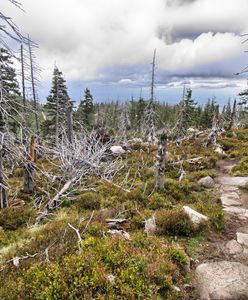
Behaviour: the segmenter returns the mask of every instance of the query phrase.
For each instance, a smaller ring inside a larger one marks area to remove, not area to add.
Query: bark
[[[167,136],[164,132],[162,135],[161,133],[160,139],[158,143],[158,148],[157,159],[155,167],[155,189],[158,190],[162,190],[164,189],[165,173],[166,154],[167,142]]]
[[[5,183],[3,171],[3,161],[4,153],[5,155],[3,148],[0,152],[0,209],[5,208],[9,206],[8,200],[8,196],[7,189]]]
[[[235,98],[233,105],[232,114],[231,115],[231,119],[228,127],[228,131],[232,130],[232,128],[234,121],[236,113],[236,100]]]
[[[23,187],[24,193],[30,194],[33,193],[36,187],[36,183],[35,178],[36,171],[35,164],[36,158],[35,141],[35,137],[31,137],[30,148],[29,160],[26,165],[24,171],[24,189]]]
[[[73,119],[72,112],[73,114],[72,105],[69,101],[69,103],[67,109],[67,124],[68,128],[67,129],[68,140],[70,143],[70,144],[72,143],[73,135]]]

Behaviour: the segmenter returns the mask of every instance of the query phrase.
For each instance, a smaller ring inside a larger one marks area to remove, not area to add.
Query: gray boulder
[[[221,261],[219,262],[207,263],[199,265],[196,269],[197,288],[199,293],[200,299],[205,300],[231,300],[248,299],[248,266],[237,262]]]
[[[209,188],[213,188],[215,183],[213,179],[209,176],[208,176],[201,178],[198,182],[198,184],[204,187]]]

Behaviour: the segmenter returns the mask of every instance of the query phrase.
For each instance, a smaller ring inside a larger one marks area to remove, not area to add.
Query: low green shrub
[[[101,205],[101,202],[103,198],[101,195],[95,192],[87,192],[78,196],[74,202],[75,206],[80,210],[88,209],[91,210],[100,209]]]
[[[25,226],[28,224],[33,224],[36,215],[36,211],[32,208],[28,206],[24,206],[20,207],[11,207],[0,210],[0,226],[5,230],[16,230],[21,227]]]
[[[194,234],[195,233],[195,229],[192,223],[189,218],[183,211],[179,210],[170,210],[160,209],[160,210],[156,212],[156,221],[157,229],[156,231],[158,235],[181,236],[190,236]]]

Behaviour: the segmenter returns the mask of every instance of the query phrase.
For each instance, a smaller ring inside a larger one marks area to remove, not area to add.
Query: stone
[[[148,219],[148,220],[145,221],[145,228],[144,232],[148,234],[154,234],[156,230],[156,225],[155,218],[153,215],[153,217]]]
[[[228,185],[221,185],[221,190],[224,192],[238,192],[239,190],[240,189],[236,186]]]
[[[110,150],[113,154],[117,154],[117,155],[126,153],[126,151],[120,146],[112,146],[111,148],[110,146]]]
[[[236,234],[237,238],[237,242],[242,245],[248,247],[248,233],[239,232],[239,230]]]
[[[108,230],[108,233],[112,235],[112,236],[121,237],[127,240],[131,240],[131,238],[128,232],[124,231],[125,230],[121,230],[111,229],[113,230]]]
[[[222,148],[218,146],[219,147],[216,147],[214,151],[219,154],[226,155],[226,154]]]
[[[243,249],[243,248],[236,240],[232,240],[228,242],[225,247],[226,247],[227,250],[229,254],[233,255],[237,254],[242,253]]]
[[[215,183],[214,184],[214,180],[209,176],[208,176],[201,178],[198,182],[198,184],[204,187],[209,188],[213,188]]]
[[[245,216],[247,210],[243,208],[239,207],[235,207],[231,206],[230,207],[226,207],[222,210],[225,211],[227,213],[236,215],[240,215]]]
[[[220,177],[219,180],[222,185],[226,185],[241,186],[245,186],[246,183],[248,183],[248,177],[236,177],[226,176],[222,176],[224,177]]]
[[[248,299],[248,266],[245,265],[238,262],[220,261],[221,262],[206,263],[199,265],[196,269],[197,288],[201,300],[229,300]]]
[[[226,206],[240,206],[243,204],[237,200],[241,199],[240,198],[238,194],[239,193],[234,192],[230,192],[228,193],[223,193],[220,198],[223,205]]]
[[[199,225],[201,222],[209,220],[207,219],[209,218],[204,215],[194,210],[187,206],[183,206],[183,210],[185,214],[187,214],[190,219],[194,225]]]

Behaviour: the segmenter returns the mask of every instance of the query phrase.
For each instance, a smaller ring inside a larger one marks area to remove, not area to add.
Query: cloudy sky
[[[142,88],[143,97],[149,97],[149,86],[151,78],[151,62],[154,49],[157,48],[156,75],[156,98],[162,101],[177,102],[182,94],[182,87],[185,83],[193,89],[193,94],[198,102],[203,102],[209,97],[216,96],[218,101],[225,101],[229,97],[234,98],[240,90],[246,86],[245,76],[233,76],[248,64],[248,54],[243,52],[248,46],[241,42],[245,39],[239,36],[248,32],[248,0],[242,0],[63,0],[21,0],[25,13],[10,5],[7,0],[1,0],[1,11],[12,17],[22,31],[30,35],[39,45],[39,50],[36,51],[37,61],[43,69],[40,96],[43,101],[49,90],[54,61],[64,74],[68,84],[70,96],[77,102],[86,86],[90,88],[96,100],[130,99],[132,95],[138,97]]]

